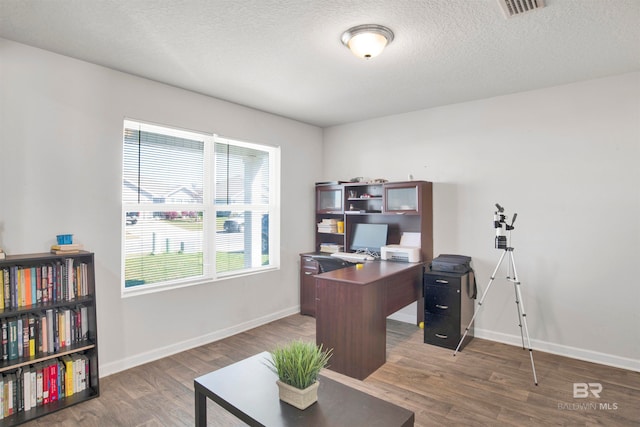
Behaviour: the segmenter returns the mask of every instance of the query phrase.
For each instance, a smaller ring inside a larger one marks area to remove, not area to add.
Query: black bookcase
[[[96,314],[94,253],[80,251],[76,253],[60,254],[43,253],[8,256],[0,262],[0,272],[4,304],[0,308],[0,323],[3,332],[0,365],[3,384],[2,397],[4,418],[0,420],[0,427],[18,425],[99,396],[98,348]],[[22,354],[16,355],[12,342],[11,325],[22,319],[23,335]],[[39,371],[45,379],[49,372],[47,391],[53,393],[54,387],[51,383],[57,378],[55,388],[58,398],[54,399],[52,394],[38,396]],[[13,380],[13,412],[8,414],[8,380]],[[29,387],[24,385],[24,372],[34,372]],[[29,403],[25,402],[24,389],[32,390],[35,385],[35,392],[31,391]],[[74,369],[74,374],[67,378],[67,367]],[[29,283],[33,292],[25,292]],[[24,339],[24,333],[29,333],[29,340]],[[26,320],[28,328],[23,327]],[[61,394],[60,388],[66,392]]]

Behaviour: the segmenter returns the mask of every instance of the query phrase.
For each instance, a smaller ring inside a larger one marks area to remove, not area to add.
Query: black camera
[[[518,213],[514,213],[513,218],[511,224],[506,224],[507,218],[504,212],[504,208],[496,203],[495,205],[497,210],[494,214],[494,228],[496,229],[495,246],[496,249],[502,249],[506,250],[508,248],[507,237],[504,231],[510,231],[514,229],[513,223],[515,222]]]

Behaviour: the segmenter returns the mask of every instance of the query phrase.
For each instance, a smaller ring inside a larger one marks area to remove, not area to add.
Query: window
[[[122,200],[123,212],[123,294],[146,292],[152,289],[180,286],[265,270],[277,266],[278,241],[275,237],[279,214],[279,148],[241,142],[210,135],[195,133],[127,120],[124,124]]]

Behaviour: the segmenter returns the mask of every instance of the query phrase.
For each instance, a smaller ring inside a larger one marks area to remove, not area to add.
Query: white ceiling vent
[[[535,10],[544,7],[544,0],[498,0],[498,4],[499,3],[504,13],[506,18],[508,18]]]

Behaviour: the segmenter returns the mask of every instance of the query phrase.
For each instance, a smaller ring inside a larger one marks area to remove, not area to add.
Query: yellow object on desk
[[[363,269],[364,264],[361,263],[357,263],[359,264],[356,264],[356,269]]]

